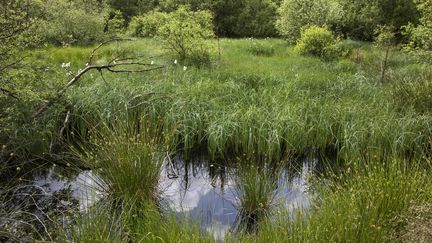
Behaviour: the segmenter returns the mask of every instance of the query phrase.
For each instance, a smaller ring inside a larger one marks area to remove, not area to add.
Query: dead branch
[[[73,85],[78,82],[80,78],[88,72],[92,70],[96,70],[101,74],[103,69],[113,73],[133,73],[146,72],[155,70],[163,68],[163,66],[157,66],[150,63],[139,62],[136,58],[131,57],[123,58],[117,57],[105,64],[95,65],[92,63],[95,55],[99,49],[105,45],[114,41],[125,40],[132,40],[130,39],[115,39],[106,41],[98,45],[91,53],[85,68],[80,70],[77,74],[72,77],[67,84],[56,93],[55,97],[40,107],[34,112],[32,117],[35,118],[37,117],[45,111],[62,97],[67,90]],[[129,69],[133,67],[142,67],[139,69]],[[122,67],[122,69],[115,69],[119,67]]]

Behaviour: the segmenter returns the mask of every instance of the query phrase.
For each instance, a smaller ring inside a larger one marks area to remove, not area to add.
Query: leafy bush
[[[46,0],[39,5],[37,10],[41,16],[38,33],[45,42],[57,45],[65,45],[74,44],[87,45],[102,40],[104,37],[104,29],[107,17],[107,11],[105,5],[98,6],[100,5],[90,3],[86,4],[85,1],[76,0],[74,1],[50,0]]]
[[[432,60],[432,2],[424,0],[417,0],[416,3],[419,10],[421,14],[420,24],[416,26],[410,23],[404,27],[404,35],[408,37],[409,41],[405,48],[405,49],[414,54],[428,61]]]
[[[109,19],[107,20],[106,27],[106,31],[109,36],[114,37],[119,36],[123,34],[125,25],[125,21],[122,14],[119,10],[112,10],[110,13]]]
[[[337,38],[335,38],[331,31],[326,28],[316,26],[312,26],[302,31],[301,36],[295,47],[295,51],[302,55],[310,55],[319,57],[326,60],[330,60],[342,55],[342,46]]]
[[[278,10],[278,18],[276,22],[276,27],[279,33],[291,43],[295,43],[300,37],[302,28],[314,25],[321,26],[328,24],[333,17],[331,16],[337,16],[338,9],[338,5],[332,2],[330,3],[325,0],[284,0],[279,9]]]
[[[161,40],[163,45],[174,57],[178,59],[184,64],[197,66],[201,66],[210,64],[210,54],[212,47],[205,41],[213,37],[214,37],[212,19],[212,14],[208,11],[199,11],[193,12],[188,7],[182,6],[174,12],[167,14],[167,20],[158,28],[156,37]]]
[[[235,1],[215,0],[159,0],[156,5],[161,11],[168,12],[175,11],[179,6],[184,5],[189,6],[191,10],[195,11],[202,10],[207,10],[212,12],[214,16],[214,23],[217,29],[218,35],[233,37],[269,37],[276,36],[277,34],[274,24],[276,19],[276,12],[281,0],[239,0]],[[145,5],[151,6],[151,2]]]
[[[168,17],[168,14],[166,13],[161,12],[157,11],[153,11],[146,14],[139,16],[137,16],[133,17],[128,27],[128,34],[135,37],[152,37],[156,36],[157,32],[157,31],[166,21]]]

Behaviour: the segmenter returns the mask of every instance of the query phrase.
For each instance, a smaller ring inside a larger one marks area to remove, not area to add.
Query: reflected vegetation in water
[[[180,216],[187,216],[199,221],[202,228],[214,234],[216,238],[222,238],[229,231],[234,231],[239,228],[243,220],[241,200],[244,195],[238,183],[242,181],[238,177],[238,173],[237,169],[223,163],[217,163],[209,162],[208,158],[204,156],[195,158],[191,160],[185,161],[180,155],[170,159],[166,159],[160,181],[160,187],[163,202],[169,209],[174,211]],[[287,165],[281,172],[275,182],[274,194],[272,194],[272,207],[276,209],[282,205],[291,211],[297,208],[307,208],[310,203],[308,192],[309,187],[308,182],[308,177],[314,169],[318,159],[307,157],[299,161],[287,161]]]
[[[227,232],[233,232],[242,229],[242,225],[255,226],[258,216],[245,210],[242,204],[246,194],[240,173],[235,163],[224,161],[211,163],[208,156],[197,156],[186,161],[181,154],[171,158],[166,158],[162,168],[159,182],[160,198],[160,204],[164,212],[168,213],[175,212],[179,218],[190,217],[199,223],[202,229],[211,233],[218,239],[223,239]],[[51,230],[46,228],[53,220],[53,211],[56,216],[56,223],[64,226],[71,222],[71,215],[84,211],[96,203],[104,196],[100,183],[91,171],[83,171],[55,166],[34,171],[30,179],[25,180],[10,193],[11,203],[17,205],[26,205],[26,209],[34,218],[37,232],[47,232]],[[297,208],[308,208],[310,203],[308,178],[315,169],[318,161],[315,157],[309,156],[301,159],[285,161],[285,167],[273,176],[268,177],[272,178],[271,197],[270,210],[284,207],[291,212]],[[22,225],[14,225],[9,220],[0,219],[0,227],[8,227],[16,232],[23,231]],[[254,183],[261,180],[251,180]]]
[[[32,170],[30,174],[26,175],[19,179],[19,183],[9,188],[4,188],[1,195],[6,200],[0,200],[5,205],[0,205],[1,213],[6,217],[0,217],[0,229],[3,229],[4,239],[0,238],[0,242],[32,242],[34,237],[41,239],[52,240],[51,234],[56,231],[57,227],[65,227],[71,223],[74,215],[80,211],[85,210],[96,202],[102,196],[98,193],[96,180],[91,171],[79,171],[54,165],[47,168],[43,167]]]

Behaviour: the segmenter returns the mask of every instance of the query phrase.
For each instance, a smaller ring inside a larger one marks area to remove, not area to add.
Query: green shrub
[[[128,29],[128,34],[135,37],[152,37],[156,36],[158,29],[165,23],[168,18],[168,15],[169,14],[157,11],[153,11],[143,15],[133,17],[129,24]]]
[[[42,17],[39,21],[37,34],[39,34],[45,42],[57,45],[67,45],[71,44],[88,45],[100,41],[104,38],[104,32],[107,16],[107,10],[105,6],[95,7],[97,5],[90,5],[94,8],[87,7],[87,5],[80,1],[45,0],[39,7],[40,14]]]
[[[342,55],[342,46],[338,44],[340,43],[337,38],[335,38],[331,31],[326,28],[316,26],[312,26],[302,31],[301,36],[295,47],[295,51],[302,55],[310,55],[319,57],[326,60],[330,60]]]
[[[115,37],[120,36],[123,34],[125,25],[125,21],[122,14],[119,10],[112,10],[106,24],[106,30],[107,34],[111,37]]]
[[[416,0],[417,7],[421,15],[420,24],[416,25],[410,23],[403,27],[403,34],[408,38],[409,42],[405,47],[405,51],[406,50],[420,58],[428,62],[432,61],[432,4],[430,1],[422,0]]]
[[[177,59],[183,64],[188,65],[201,66],[210,64],[210,55],[212,47],[208,44],[207,40],[214,37],[212,18],[212,14],[208,11],[201,11],[193,12],[188,7],[182,6],[177,10],[167,15],[168,17],[165,23],[160,26],[157,31],[156,37],[161,40],[164,48],[167,49],[172,56]]]
[[[300,37],[302,28],[306,28],[308,26],[316,25],[320,26],[328,24],[333,17],[338,15],[338,5],[332,2],[330,3],[325,0],[284,0],[278,10],[278,18],[276,22],[276,27],[279,33],[280,34],[291,43],[295,43]]]

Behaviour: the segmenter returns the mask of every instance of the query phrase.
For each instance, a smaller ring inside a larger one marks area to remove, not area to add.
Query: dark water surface
[[[168,205],[168,207],[179,215],[184,215],[190,217],[198,221],[203,229],[213,233],[217,239],[221,239],[229,231],[231,231],[238,226],[240,206],[239,199],[242,193],[237,185],[238,181],[236,169],[227,166],[209,163],[206,157],[197,158],[186,163],[180,155],[172,159],[167,159],[161,176],[160,185],[161,194],[164,202]],[[290,211],[296,208],[307,208],[310,203],[310,199],[308,195],[308,178],[312,173],[317,163],[317,159],[311,158],[305,158],[300,161],[289,161],[291,166],[283,170],[277,182],[277,188],[275,188],[274,207],[276,209],[284,206]]]
[[[239,223],[241,188],[240,190],[237,169],[224,163],[210,162],[207,156],[198,156],[193,159],[185,160],[180,154],[172,158],[166,158],[161,173],[159,185],[161,205],[166,212],[174,212],[180,217],[188,217],[197,221],[201,226],[203,230],[213,233],[216,239],[222,239],[227,232],[235,230]],[[75,213],[84,211],[104,196],[99,182],[91,171],[82,171],[68,172],[68,168],[59,168],[59,166],[54,166],[47,169],[36,171],[30,180],[23,181],[22,185],[16,189],[15,198],[20,203],[27,200],[30,204],[35,203],[36,207],[30,205],[34,215],[42,215],[37,218],[36,224],[51,210],[55,209],[62,210],[62,208],[72,209]],[[296,208],[307,208],[310,204],[308,177],[313,174],[318,161],[315,157],[309,156],[298,160],[286,161],[287,166],[278,177],[272,206],[275,210],[284,207],[290,211]],[[8,222],[0,220],[0,226],[8,224]],[[63,219],[62,223],[67,224],[67,220]],[[46,226],[40,221],[41,226]]]

